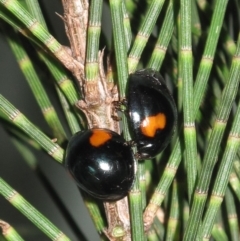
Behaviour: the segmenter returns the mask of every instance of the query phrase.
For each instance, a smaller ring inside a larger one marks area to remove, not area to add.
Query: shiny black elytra
[[[76,181],[79,187],[94,197],[97,198],[110,201],[120,199],[126,196],[131,187],[134,180],[135,173],[134,170],[134,156],[130,146],[126,145],[124,139],[118,134],[110,130],[93,128],[85,131],[81,131],[72,136],[67,147],[65,159],[65,166]]]
[[[173,98],[168,89],[162,76],[157,72],[151,69],[145,69],[136,72],[130,75],[129,78],[127,96],[127,107],[129,114],[129,120],[132,128],[133,136],[133,141],[136,143],[138,152],[138,159],[151,159],[161,152],[169,143],[177,124],[177,109]]]

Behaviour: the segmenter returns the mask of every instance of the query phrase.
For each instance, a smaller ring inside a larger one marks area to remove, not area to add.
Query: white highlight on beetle
[[[101,162],[100,165],[101,169],[107,171],[109,171],[111,169],[108,163],[106,162]]]

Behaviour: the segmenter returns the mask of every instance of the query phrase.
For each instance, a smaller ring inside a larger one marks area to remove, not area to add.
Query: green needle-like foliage
[[[180,207],[179,209],[178,191],[177,189],[178,187],[176,182],[173,182],[172,198],[171,202],[170,213],[168,219],[166,238],[166,240],[173,240],[179,235],[178,232],[177,228],[179,221],[179,213]]]
[[[59,118],[46,93],[43,86],[40,81],[27,53],[26,52],[23,48],[17,35],[13,33],[12,35],[9,35],[8,41],[11,48],[18,62],[21,69],[24,74],[33,93],[38,103],[47,122],[53,131],[55,137],[58,139],[59,143],[61,143],[65,138],[65,136],[63,128],[59,120]]]
[[[191,8],[192,10],[191,1],[183,0],[180,3],[180,17],[181,21],[180,26],[180,47],[179,51],[180,59],[180,74],[182,79],[183,85],[182,96],[183,94],[183,104],[184,126],[184,139],[186,151],[185,150],[186,157],[185,155],[186,160],[185,160],[187,168],[188,184],[188,192],[189,200],[191,201],[194,188],[197,176],[196,160],[197,156],[196,143],[196,133],[194,121],[193,100],[193,75],[192,71],[193,61],[192,53],[191,26]]]
[[[227,189],[228,182],[230,174],[232,170],[233,161],[240,146],[240,142],[239,138],[235,138],[240,134],[239,124],[240,118],[239,112],[240,114],[240,105],[238,105],[238,110],[235,116],[235,119],[227,142],[227,146],[225,150],[224,155],[219,168],[218,175],[216,178],[214,186],[210,200],[209,206],[205,215],[203,223],[201,228],[202,230],[198,233],[203,237],[207,237],[210,235],[214,221],[220,206],[223,200],[224,195]]]
[[[235,204],[233,195],[229,189],[227,189],[226,196],[225,195],[226,204],[227,216],[229,221],[229,225],[231,240],[236,241],[239,239],[239,231],[238,222],[236,206]]]
[[[59,230],[48,220],[25,200],[23,197],[14,190],[7,184],[6,184],[2,178],[0,178],[0,191],[3,196],[14,206],[27,217],[39,228],[42,229],[51,240],[56,240],[56,239],[64,241],[69,241],[69,238]]]
[[[151,56],[151,58],[148,64],[148,67],[151,68],[158,70],[159,70],[165,57],[167,48],[172,36],[174,28],[174,17],[173,2],[174,1],[170,0],[168,4],[168,6],[162,27],[158,37],[158,39],[154,48],[154,50]]]
[[[239,202],[240,198],[240,179],[239,179],[233,169],[232,172],[230,174],[229,183],[235,194]]]
[[[114,45],[116,53],[116,60],[118,75],[119,80],[120,98],[125,98],[125,94],[126,84],[128,73],[128,68],[126,60],[127,60],[127,47],[125,39],[124,27],[123,22],[124,17],[123,14],[122,1],[120,0],[110,0],[110,5],[112,20],[113,27],[113,31]]]
[[[222,93],[221,100],[218,111],[217,115],[209,141],[208,145],[203,161],[203,166],[200,174],[195,193],[193,202],[193,206],[190,215],[189,219],[189,223],[186,230],[185,240],[190,240],[195,239],[197,231],[199,227],[199,223],[195,221],[199,219],[199,216],[202,216],[204,206],[206,201],[211,178],[214,166],[216,163],[218,153],[220,148],[220,144],[226,127],[226,123],[229,116],[232,104],[236,96],[239,85],[240,77],[240,62],[239,64],[240,38],[238,41],[238,45],[234,60],[233,60],[230,73],[229,79]]]
[[[139,30],[132,47],[128,57],[128,64],[129,72],[131,73],[135,71],[137,67],[138,62],[141,56],[143,50],[153,29],[161,10],[164,3],[164,0],[153,0],[149,5],[144,19]]]
[[[101,28],[102,5],[102,0],[93,0],[90,9],[90,18],[88,30],[88,35],[87,39],[88,39],[87,45],[86,56],[86,81],[95,81],[98,76],[99,68],[98,61],[98,57],[99,43]]]
[[[51,140],[35,126],[18,110],[12,105],[1,95],[0,96],[0,111],[6,115],[13,123],[15,125],[29,135],[32,139],[37,141],[43,149],[47,151],[49,155],[50,155],[57,161],[61,163],[63,160],[63,152],[62,148]]]

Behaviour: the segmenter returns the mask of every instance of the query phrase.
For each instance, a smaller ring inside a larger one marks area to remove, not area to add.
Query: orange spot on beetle
[[[93,133],[90,138],[90,144],[95,147],[98,147],[102,145],[106,142],[112,138],[112,135],[103,130],[92,130],[92,134]]]
[[[150,116],[145,118],[142,122],[140,128],[141,128],[141,132],[146,136],[150,137],[154,137],[157,130],[160,129],[164,129],[166,125],[166,115],[164,113],[160,113],[154,116]]]

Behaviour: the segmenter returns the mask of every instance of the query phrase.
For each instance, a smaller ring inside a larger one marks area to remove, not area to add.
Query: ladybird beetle
[[[110,201],[120,199],[127,195],[133,183],[135,174],[134,160],[134,156],[131,148],[119,134],[107,129],[94,128],[87,130],[81,131],[72,136],[67,146],[65,158],[65,166],[76,181],[79,187],[94,197],[97,198]]]
[[[162,76],[157,72],[151,69],[144,69],[129,75],[127,99],[127,106],[129,117],[129,121],[132,128],[133,135],[133,139],[136,144],[138,152],[137,155],[138,159],[151,159],[161,152],[169,143],[177,124],[177,109],[173,98],[168,89]]]

